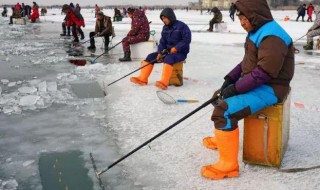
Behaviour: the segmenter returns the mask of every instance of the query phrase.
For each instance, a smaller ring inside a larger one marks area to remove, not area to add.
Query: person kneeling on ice
[[[156,82],[155,86],[164,90],[167,89],[168,84],[172,73],[174,64],[185,60],[189,52],[191,40],[191,32],[188,26],[184,23],[178,20],[176,20],[176,16],[171,8],[166,8],[160,13],[160,18],[164,24],[161,35],[160,43],[158,47],[158,51],[148,55],[145,61],[142,61],[142,66],[149,64],[149,65],[143,68],[139,76],[130,78],[131,82],[141,85],[148,85],[148,78],[152,72],[153,66],[151,62],[155,60],[159,63],[164,61],[161,80]],[[165,49],[170,53],[163,58],[162,53]]]
[[[222,17],[223,18],[222,14],[218,8],[217,7],[213,7],[212,10],[212,11],[214,15],[214,17],[210,20],[209,25],[209,29],[207,29],[207,31],[212,32],[213,30],[213,28],[214,24],[219,23],[223,22],[222,21]]]
[[[316,18],[313,25],[308,29],[307,36],[307,43],[303,48],[306,50],[313,50],[313,37],[318,36],[320,35],[320,10],[319,10],[316,16]]]
[[[214,93],[213,98],[220,98],[214,104],[214,110],[211,118],[214,122],[215,132],[215,137],[207,137],[203,139],[204,146],[211,149],[217,148],[220,155],[217,163],[203,167],[201,173],[204,177],[217,180],[226,177],[235,177],[239,175],[238,155],[239,143],[239,134],[238,121],[264,108],[283,101],[290,91],[290,82],[293,77],[294,71],[294,49],[292,39],[280,25],[274,20],[272,16],[266,0],[239,0],[235,3],[237,11],[237,15],[240,21],[241,25],[248,33],[245,44],[245,53],[242,61],[228,74],[224,78],[225,80],[221,88]]]
[[[108,50],[109,42],[109,38],[112,34],[112,25],[111,18],[105,15],[104,14],[102,11],[99,11],[96,16],[97,17],[96,22],[95,28],[95,32],[90,32],[89,37],[90,35],[90,46],[87,48],[90,50],[94,50],[96,49],[95,44],[94,36],[104,37],[104,42],[105,50]]]
[[[85,39],[84,34],[80,26],[85,27],[85,24],[83,16],[74,8],[66,4],[64,4],[62,8],[62,10],[66,15],[66,23],[67,27],[73,26],[72,27],[72,34],[74,38],[73,43],[78,43],[79,41],[78,34],[77,36],[77,31],[79,32],[81,36],[81,40]]]
[[[131,44],[135,44],[141,42],[148,41],[150,36],[150,29],[148,20],[144,12],[140,10],[132,8],[128,8],[128,16],[132,19],[131,28],[126,37],[122,39],[122,44],[124,53],[124,57],[119,59],[120,62],[131,61],[130,43]]]
[[[33,6],[31,16],[30,14],[29,18],[33,24],[34,23],[36,22],[36,19],[38,19],[40,15],[39,14],[38,8],[35,6]]]

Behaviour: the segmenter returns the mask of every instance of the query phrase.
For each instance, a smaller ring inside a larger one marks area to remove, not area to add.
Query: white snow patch
[[[30,161],[26,161],[23,163],[23,167],[26,167],[34,163],[36,161],[32,160],[28,160]]]
[[[22,106],[31,106],[35,105],[38,100],[40,99],[40,96],[34,95],[26,95],[28,96],[23,96],[20,100],[19,105]]]

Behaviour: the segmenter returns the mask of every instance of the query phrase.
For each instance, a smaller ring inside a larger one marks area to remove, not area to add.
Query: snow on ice
[[[111,55],[111,61],[106,64],[102,62],[87,66],[74,68],[73,70],[64,70],[57,74],[55,80],[39,79],[9,86],[10,80],[2,79],[2,95],[0,87],[0,106],[3,114],[20,113],[28,109],[41,109],[50,107],[54,103],[69,104],[75,106],[75,110],[81,112],[81,106],[101,106],[99,110],[86,109],[79,115],[84,118],[89,116],[99,120],[108,132],[112,134],[112,141],[116,142],[119,154],[123,155],[193,110],[212,96],[213,91],[221,86],[225,74],[241,61],[244,52],[243,45],[246,35],[240,25],[239,21],[231,22],[227,11],[223,11],[224,19],[227,23],[229,32],[223,33],[193,33],[192,39],[191,50],[184,68],[184,76],[204,82],[198,83],[186,79],[184,86],[177,88],[170,86],[167,92],[174,97],[181,97],[200,100],[200,104],[185,104],[165,105],[156,98],[156,89],[152,84],[160,78],[162,67],[156,63],[154,70],[149,79],[149,85],[142,87],[130,83],[128,77],[107,88],[108,94],[105,102],[100,99],[77,101],[70,89],[69,85],[70,81],[93,79],[102,84],[106,84],[140,67],[140,61],[118,64],[117,59],[121,55]],[[203,179],[200,174],[201,166],[215,162],[219,156],[217,152],[205,149],[202,145],[202,138],[209,135],[213,135],[213,125],[209,117],[213,108],[209,106],[150,144],[150,148],[142,149],[120,164],[125,168],[119,176],[112,176],[114,180],[127,178],[143,189],[237,189],[242,190],[259,188],[263,190],[274,189],[320,189],[319,169],[298,173],[283,173],[274,168],[249,165],[242,164],[242,146],[240,146],[239,157],[241,174],[238,178],[215,181]],[[287,152],[284,160],[286,166],[291,167],[317,166],[320,155],[319,141],[320,131],[317,126],[320,122],[319,113],[291,107],[291,135]],[[307,105],[320,106],[318,83],[320,79],[319,70],[319,58],[318,54],[308,55],[303,52],[296,54],[296,61],[306,63],[297,66],[294,78],[291,84],[292,88],[291,97],[293,102],[301,102]],[[23,62],[29,65],[38,64],[34,67],[48,66],[53,63],[65,60],[65,56],[54,55],[54,50],[47,51],[41,42],[30,44],[22,40],[13,47],[5,41],[0,50],[0,55],[4,56],[13,55],[25,56],[30,55],[37,51],[42,51],[47,57]],[[284,22],[283,18],[288,15],[293,20],[296,16],[296,11],[273,11],[274,17],[279,24],[285,28],[294,40],[303,36],[312,23],[303,22]],[[184,21],[195,31],[206,26],[213,15],[200,15],[199,12],[176,10],[177,19]],[[160,11],[147,11],[148,20],[152,21],[151,29],[156,31],[158,40],[161,33],[162,24],[159,18]],[[130,19],[125,17],[122,23],[113,23],[118,34],[114,41],[120,41],[130,28]],[[87,22],[85,30],[86,34],[94,28],[93,10],[83,9],[83,13]],[[1,34],[10,38],[23,37],[26,33],[18,26],[13,26],[11,31]],[[45,17],[49,21],[55,21],[60,23],[64,17],[58,9],[54,9]],[[294,44],[299,48],[306,42],[306,37]],[[8,181],[0,180],[0,189],[9,185]],[[106,139],[102,139],[102,143],[97,143],[97,149],[105,145]],[[25,161],[21,164],[31,167],[35,164]],[[113,15],[113,10],[104,10],[107,15]],[[101,159],[105,165],[109,164],[112,160]],[[111,174],[107,172],[101,178],[110,178]],[[113,50],[123,53],[120,45]],[[243,123],[239,122],[239,127],[243,135]],[[14,180],[10,182],[17,188],[18,182]],[[11,59],[9,64],[15,62]]]

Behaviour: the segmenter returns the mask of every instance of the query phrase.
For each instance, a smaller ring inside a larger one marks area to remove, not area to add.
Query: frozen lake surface
[[[188,78],[182,87],[169,87],[167,93],[176,98],[195,99],[201,102],[194,104],[184,104],[164,105],[156,96],[156,87],[152,84],[160,78],[162,66],[156,65],[147,86],[141,87],[130,83],[128,77],[106,88],[107,84],[140,67],[140,62],[119,63],[117,59],[122,55],[122,49],[119,45],[107,55],[98,60],[96,64],[79,67],[69,64],[65,46],[69,39],[60,39],[62,15],[58,9],[48,10],[48,15],[40,18],[43,23],[7,26],[8,18],[0,18],[0,124],[0,189],[42,189],[38,164],[40,156],[46,153],[58,153],[79,151],[95,189],[99,189],[89,158],[89,151],[95,156],[98,168],[104,168],[121,156],[125,154],[187,114],[210,98],[213,92],[221,86],[224,75],[240,62],[244,53],[243,45],[246,35],[238,20],[231,22],[227,12],[223,12],[224,19],[228,26],[227,32],[217,33],[193,32],[191,50],[184,68],[184,76]],[[274,168],[242,164],[242,145],[239,150],[240,174],[238,178],[215,181],[208,180],[201,177],[200,172],[201,166],[213,163],[218,159],[218,153],[205,149],[202,145],[202,138],[213,134],[213,124],[209,117],[214,107],[208,106],[184,122],[107,172],[101,176],[107,189],[247,189],[320,189],[320,169],[294,173],[283,173]],[[292,83],[291,102],[291,126],[289,145],[282,164],[283,168],[302,167],[311,167],[320,165],[320,146],[319,109],[320,105],[319,90],[320,52],[304,52],[302,48],[306,41],[306,37],[294,44],[301,51],[296,56],[296,70]],[[304,35],[312,23],[290,21],[284,23],[283,18],[288,15],[293,21],[296,11],[273,11],[274,18],[291,36],[294,40]],[[212,15],[201,15],[195,11],[176,11],[177,18],[187,23],[193,31],[204,30]],[[76,83],[89,84],[96,81],[108,96],[97,98],[80,98],[72,91],[72,84]],[[152,21],[151,29],[156,31],[155,39],[159,39],[162,26],[159,16],[160,11],[147,11],[148,20]],[[113,45],[120,41],[130,27],[130,20],[125,17],[121,23],[114,23],[116,34]],[[87,39],[90,31],[94,29],[93,10],[83,9],[83,15],[86,20],[85,34]],[[240,144],[242,144],[243,125],[240,121]],[[105,10],[106,15],[113,15],[113,10]],[[101,47],[101,39],[96,46]],[[98,47],[96,54],[102,53]]]

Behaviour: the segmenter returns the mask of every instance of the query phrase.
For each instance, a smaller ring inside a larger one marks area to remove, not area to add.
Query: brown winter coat
[[[96,20],[95,33],[102,32],[106,32],[110,34],[112,33],[112,25],[111,18],[107,16],[104,15],[103,19],[101,21],[97,19]]]
[[[283,101],[290,89],[289,85],[294,73],[294,48],[292,42],[288,45],[281,38],[274,35],[266,35],[262,40],[258,47],[249,37],[246,38],[245,49],[245,54],[243,59],[241,63],[241,76],[244,76],[248,74],[256,68],[259,67],[269,75],[272,79],[266,84],[271,86],[274,90],[279,102]],[[266,0],[238,0],[235,4],[238,10],[249,20],[253,27],[253,30],[249,33],[254,33],[261,27],[265,24],[273,20],[271,13]]]

